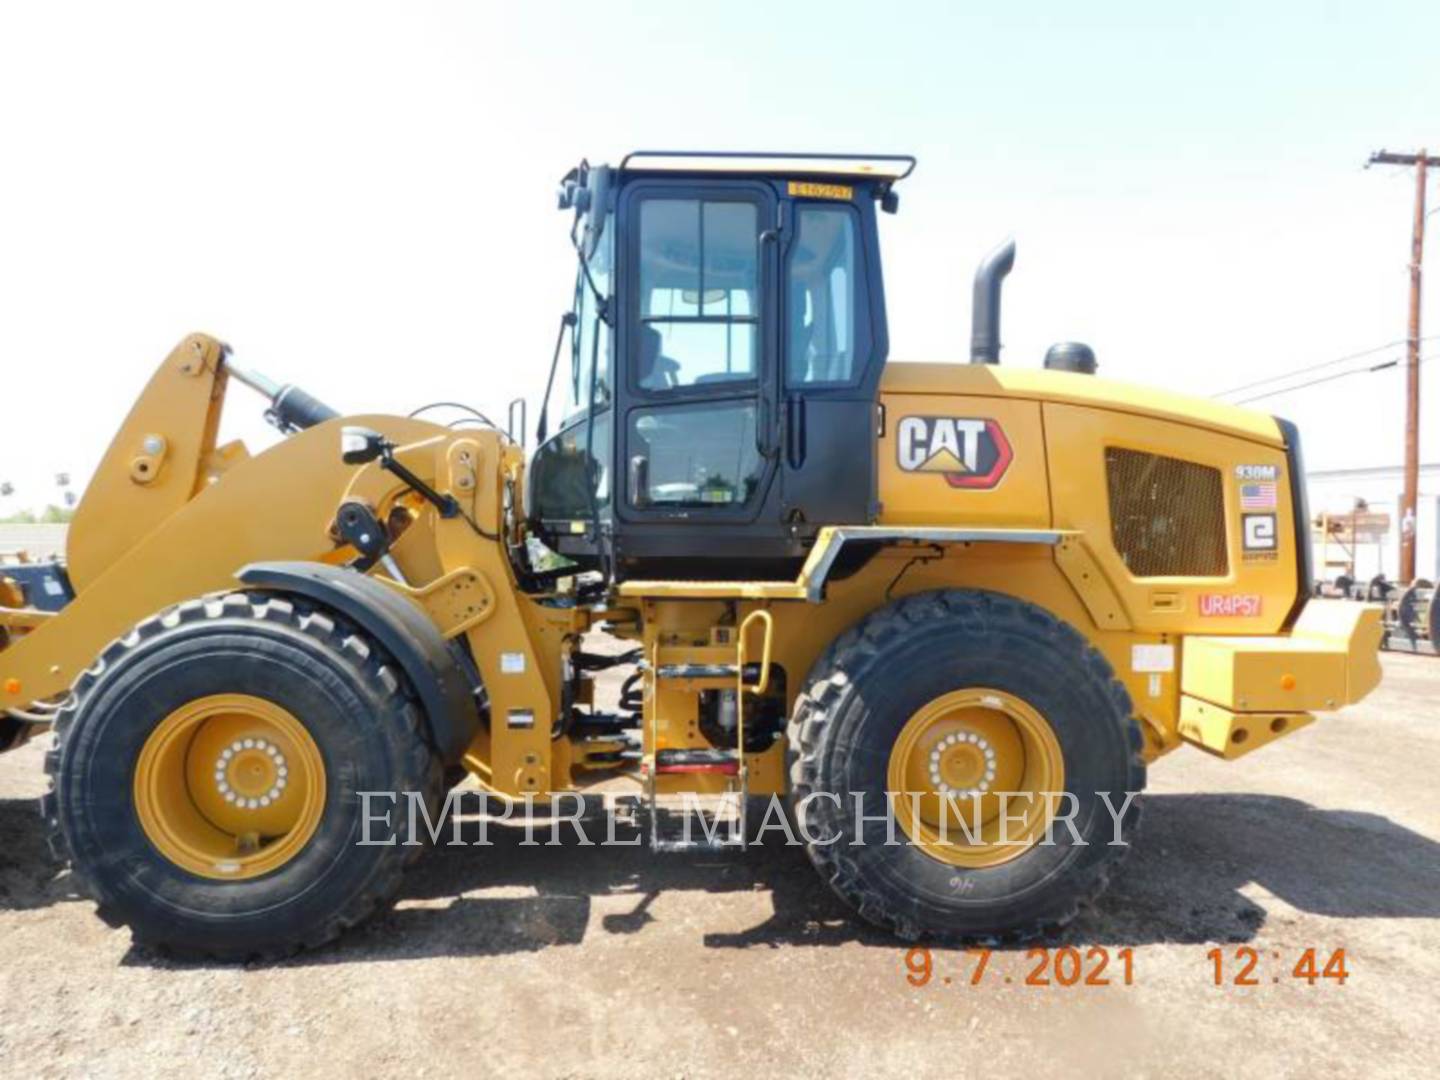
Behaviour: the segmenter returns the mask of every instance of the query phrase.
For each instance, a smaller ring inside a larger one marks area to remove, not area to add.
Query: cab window
[[[855,308],[857,264],[855,214],[848,206],[801,206],[796,216],[797,234],[790,257],[787,278],[788,327],[787,380],[791,385],[837,384],[849,383],[859,375]]]
[[[752,382],[756,377],[759,355],[759,212],[754,202],[677,198],[646,198],[639,206],[639,316],[635,379],[642,391],[659,392],[716,384]]]
[[[642,487],[630,491],[631,503],[636,506],[670,509],[721,509],[738,507],[753,502],[763,475],[763,463],[756,445],[756,407],[753,401],[713,401],[638,409],[631,411],[630,447],[648,461],[648,470],[631,480]]]

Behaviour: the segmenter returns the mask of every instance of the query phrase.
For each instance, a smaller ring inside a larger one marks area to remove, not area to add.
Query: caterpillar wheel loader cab
[[[457,777],[528,808],[627,777],[656,850],[746,845],[751,799],[787,798],[790,813],[760,822],[770,842],[795,841],[857,915],[905,937],[1023,939],[1063,923],[1101,890],[1129,844],[1148,765],[1183,744],[1237,759],[1367,694],[1378,682],[1379,607],[1307,598],[1309,552],[1298,433],[1270,416],[1103,380],[1086,346],[1055,346],[1040,367],[999,367],[999,297],[1014,247],[986,258],[974,280],[971,364],[889,362],[876,210],[893,209],[911,159],[637,153],[614,168],[581,166],[563,184],[579,266],[530,460],[516,438],[485,423],[448,427],[422,414],[346,416],[299,389],[244,370],[217,339],[186,337],[152,375],[95,472],[57,563],[0,564],[0,742],[11,747],[53,728],[43,815],[102,916],[152,946],[225,957],[279,954],[327,941],[389,902]],[[221,409],[236,381],[258,392],[284,439],[259,454],[217,439]],[[595,680],[608,670],[625,677],[617,709],[600,707]]]
[[[876,394],[889,349],[876,219],[878,204],[894,205],[893,185],[915,166],[912,158],[825,159],[635,153],[617,168],[582,166],[567,178],[561,201],[577,210],[579,255],[570,367],[558,433],[540,447],[532,467],[530,511],[539,531],[553,547],[590,567],[612,558],[616,576],[793,577],[823,524],[868,524],[879,513],[875,439],[883,419]]]

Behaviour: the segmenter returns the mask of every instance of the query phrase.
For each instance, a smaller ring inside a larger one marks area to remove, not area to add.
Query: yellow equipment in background
[[[572,340],[565,415],[528,461],[521,432],[385,415],[343,417],[307,394],[240,369],[220,341],[192,334],[163,361],[121,427],[75,515],[64,563],[0,568],[0,739],[11,746],[53,726],[47,819],[106,916],[150,943],[219,957],[270,954],[326,941],[391,899],[415,847],[394,842],[409,792],[431,814],[462,769],[491,795],[544,801],[625,774],[638,780],[656,848],[696,846],[663,834],[661,800],[690,792],[738,806],[742,847],[747,799],[786,796],[809,857],[859,914],[904,936],[1021,938],[1064,921],[1101,888],[1118,853],[1111,832],[1134,822],[1147,764],[1184,743],[1233,759],[1361,698],[1378,683],[1379,608],[1307,598],[1310,575],[1298,433],[1269,416],[1100,380],[1085,346],[1057,346],[1039,371],[997,367],[999,293],[1014,247],[991,256],[977,276],[971,365],[888,364],[876,222],[913,159],[634,154],[616,169],[582,167],[567,178],[561,203],[576,211],[577,303],[561,329]],[[260,391],[285,438],[259,455],[216,437],[232,379]],[[618,711],[597,705],[596,676],[629,669]],[[378,819],[362,794],[389,792],[398,811]],[[39,604],[44,574],[66,602]]]

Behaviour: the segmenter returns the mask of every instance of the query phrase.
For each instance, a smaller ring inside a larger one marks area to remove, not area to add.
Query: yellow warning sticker
[[[788,192],[791,196],[807,198],[816,198],[842,200],[852,200],[854,192],[852,186],[796,181],[789,181],[788,186]]]

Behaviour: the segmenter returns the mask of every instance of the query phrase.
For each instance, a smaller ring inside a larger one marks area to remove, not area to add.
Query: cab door
[[[627,250],[622,267],[624,386],[618,441],[619,517],[637,524],[720,525],[754,522],[770,500],[778,455],[775,405],[778,383],[774,291],[776,198],[766,185],[745,181],[667,181],[658,179],[634,182],[625,189],[619,209]],[[711,529],[693,532],[697,550],[725,532]]]
[[[842,197],[787,200],[782,263],[784,343],[782,416],[783,515],[794,527],[812,529],[823,524],[863,524],[874,520],[879,512],[875,444],[881,424],[876,394],[887,351],[882,289],[875,238],[873,199],[854,200],[855,189],[847,186],[790,184],[790,189],[836,192]]]

